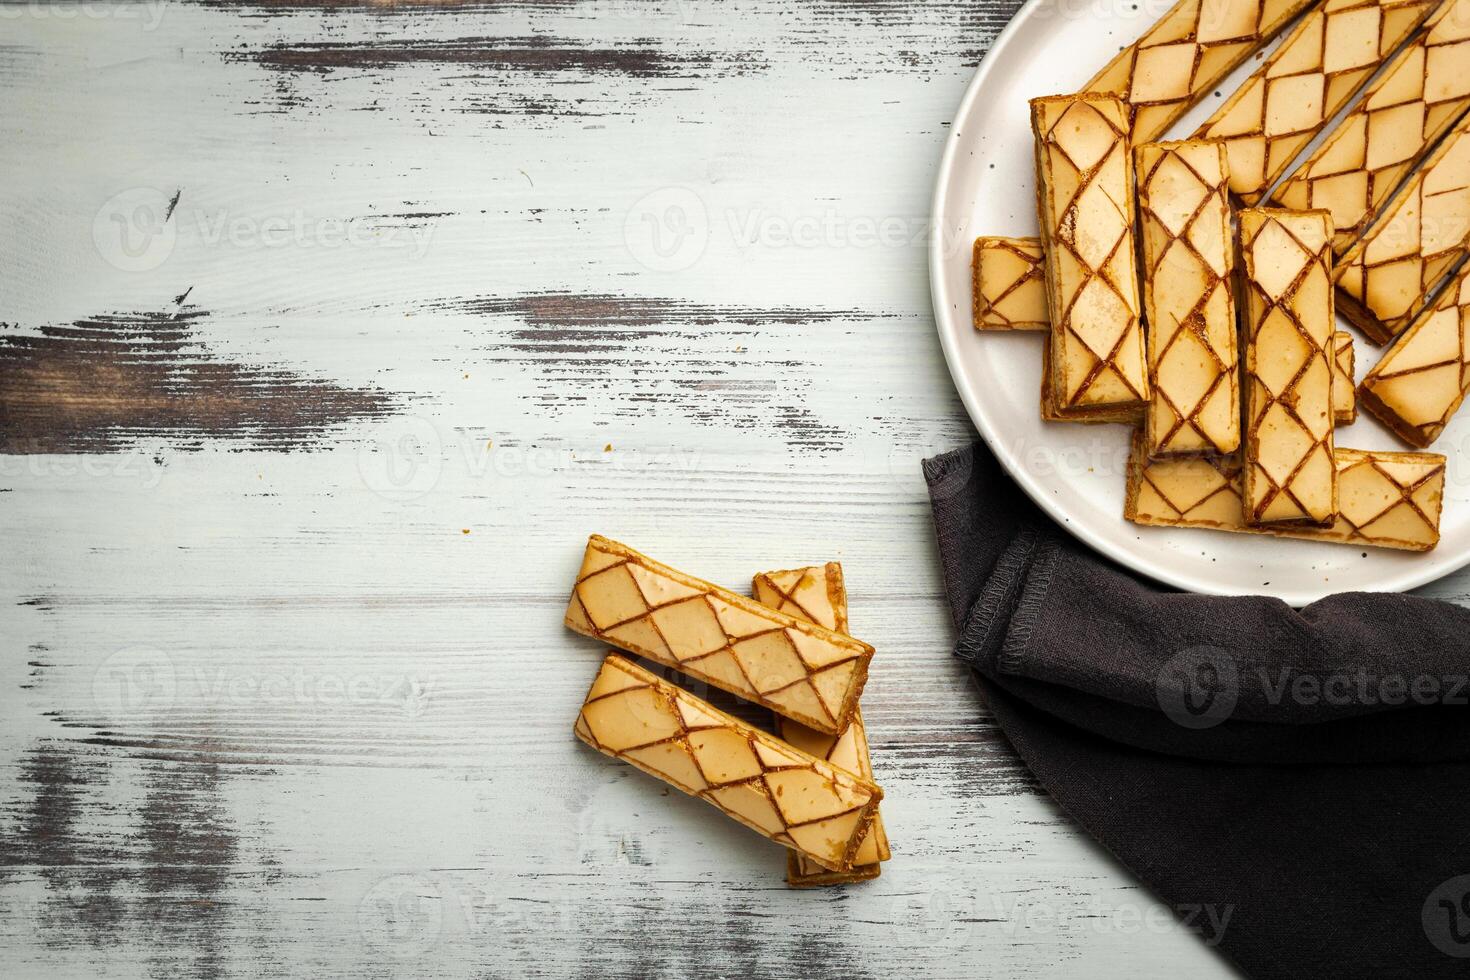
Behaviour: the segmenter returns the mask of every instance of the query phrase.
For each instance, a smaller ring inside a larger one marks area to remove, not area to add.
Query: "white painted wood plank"
[[[954,2],[598,4],[571,1],[374,8],[216,3],[122,4],[95,20],[6,5],[0,67],[9,98],[0,122],[2,319],[10,338],[109,313],[191,310],[190,356],[388,393],[388,417],[344,424],[290,453],[260,449],[247,431],[188,441],[147,429],[113,453],[0,456],[0,958],[8,975],[701,976],[929,973],[936,976],[1225,975],[1227,969],[1035,791],[953,661],[918,459],[972,438],[932,337],[923,246],[932,176],[949,115],[1005,7]],[[788,892],[774,848],[574,742],[569,728],[600,651],[559,624],[585,534],[603,532],[733,587],[761,568],[838,558],[849,572],[855,630],[880,648],[865,705],[896,856],[877,883],[839,892]],[[593,67],[541,70],[390,53],[471,38],[550,38]],[[613,48],[653,51],[655,68],[616,70]],[[343,45],[357,61],[327,65],[324,45]],[[1435,592],[1463,600],[1463,577]]]

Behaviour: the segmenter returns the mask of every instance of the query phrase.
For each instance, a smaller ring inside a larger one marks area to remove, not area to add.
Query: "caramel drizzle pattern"
[[[1244,175],[1232,175],[1231,188],[1247,204],[1254,204],[1288,166],[1306,143],[1320,130],[1372,75],[1384,57],[1418,26],[1418,21],[1411,22],[1385,50],[1384,30],[1387,26],[1387,16],[1380,17],[1376,48],[1379,56],[1364,65],[1357,65],[1334,72],[1325,71],[1331,20],[1368,8],[1387,12],[1395,9],[1421,7],[1420,21],[1435,5],[1424,0],[1403,0],[1397,3],[1380,0],[1364,0],[1354,5],[1331,10],[1321,7],[1309,13],[1273,54],[1206,121],[1194,135],[1200,139],[1215,138],[1220,125],[1244,99],[1260,91],[1260,108],[1255,123],[1248,131],[1218,137],[1228,146],[1249,141],[1260,141],[1263,145],[1262,161],[1263,173],[1257,184],[1246,185]],[[1299,129],[1267,135],[1265,129],[1270,84],[1284,79],[1320,75],[1324,102],[1313,121]],[[1300,54],[1298,42],[1319,25],[1313,68],[1271,78],[1270,71],[1285,58],[1296,60]],[[1335,103],[1326,101],[1335,80],[1360,76]],[[1284,142],[1295,148],[1273,167],[1271,161],[1273,147]]]
[[[1465,322],[1470,315],[1470,265],[1462,267],[1456,282],[1447,287],[1440,300],[1406,331],[1386,353],[1363,383],[1362,389],[1366,406],[1387,425],[1413,445],[1424,446],[1432,442],[1460,407],[1470,387],[1470,348],[1466,342]],[[1440,369],[1446,367],[1457,367],[1460,378],[1460,397],[1446,407],[1438,420],[1413,426],[1382,399],[1375,390],[1375,382],[1399,379]],[[1458,348],[1457,356],[1400,370],[1392,370],[1392,363],[1398,353],[1408,347],[1433,319],[1452,309],[1457,320],[1455,332]]]
[[[1177,243],[1188,249],[1211,277],[1187,315],[1175,323],[1175,329],[1155,356],[1150,345],[1152,398],[1166,402],[1175,416],[1175,422],[1165,434],[1154,439],[1154,446],[1164,452],[1186,426],[1191,427],[1201,438],[1222,452],[1232,451],[1233,447],[1223,447],[1199,425],[1196,413],[1207,404],[1223,384],[1236,385],[1235,366],[1226,363],[1209,339],[1205,321],[1205,305],[1226,278],[1213,273],[1213,263],[1200,253],[1188,236],[1188,231],[1212,203],[1229,214],[1225,182],[1206,178],[1181,155],[1170,149],[1159,154],[1152,168],[1139,182],[1139,208],[1154,219],[1160,231],[1169,240],[1156,249],[1145,247],[1144,254],[1156,252],[1147,276],[1151,280],[1158,275],[1171,244]],[[1214,363],[1216,375],[1192,413],[1183,412],[1158,380],[1158,366],[1184,331],[1189,331],[1198,338]],[[1195,210],[1183,224],[1184,230],[1178,237],[1169,232],[1165,224],[1152,209],[1147,187],[1160,166],[1170,158],[1184,166],[1209,190]],[[1150,422],[1158,414],[1150,408]],[[1148,226],[1140,221],[1147,239]],[[1227,239],[1221,245],[1229,251]]]
[[[1344,331],[1336,331],[1333,336],[1333,358],[1337,369],[1333,381],[1334,405],[1334,423],[1340,425],[1352,424],[1357,418],[1354,378],[1355,366],[1355,348],[1352,335]],[[1346,391],[1344,397],[1347,405],[1339,411],[1336,404],[1337,393],[1340,389]]]
[[[1454,175],[1456,184],[1437,190],[1431,198],[1423,192],[1430,177],[1439,178],[1441,165],[1453,153],[1466,153],[1461,141],[1470,140],[1470,116],[1462,118],[1448,137],[1440,144],[1392,200],[1386,212],[1346,254],[1334,270],[1340,305],[1349,319],[1378,343],[1386,343],[1399,334],[1437,297],[1438,287],[1446,273],[1470,251],[1470,222],[1461,236],[1437,252],[1425,252],[1424,229],[1444,219],[1436,217],[1435,201],[1459,196],[1460,203],[1447,207],[1450,215],[1470,209],[1464,199],[1470,196],[1470,172]],[[1376,308],[1369,293],[1372,270],[1413,259],[1420,267],[1417,294],[1402,313],[1386,315]],[[1370,263],[1367,253],[1381,237],[1406,233],[1411,227],[1418,240],[1412,252],[1391,249],[1395,254]],[[1345,281],[1350,272],[1361,279],[1357,287]],[[1417,217],[1399,222],[1401,216],[1417,208]]]
[[[1141,143],[1155,139],[1169,128],[1221,80],[1241,64],[1254,51],[1265,45],[1302,9],[1316,0],[1292,0],[1277,13],[1276,19],[1268,23],[1263,22],[1267,12],[1265,3],[1258,3],[1253,29],[1235,37],[1198,41],[1199,21],[1205,6],[1201,0],[1181,0],[1138,40],[1117,55],[1085,85],[1082,91],[1105,92],[1116,95],[1125,102],[1132,142]],[[1183,97],[1135,101],[1131,99],[1138,58],[1142,52],[1161,46],[1150,43],[1155,33],[1171,28],[1176,11],[1192,5],[1190,29],[1162,44],[1172,45],[1189,43],[1193,45],[1188,89]],[[1201,78],[1200,71],[1206,51],[1239,45],[1239,52],[1223,63],[1213,75]],[[1169,112],[1161,116],[1146,130],[1138,128],[1137,119],[1140,109],[1173,106]],[[1105,81],[1115,75],[1120,81],[1111,85]],[[1127,69],[1119,73],[1119,68],[1125,64]]]
[[[651,603],[634,577],[633,583],[647,608],[644,612],[601,628],[587,617],[589,625],[598,638],[617,646],[632,647],[626,640],[611,639],[606,635],[611,631],[637,621],[646,619],[648,625],[664,643],[675,663],[671,665],[682,671],[694,664],[696,671],[698,662],[731,649],[734,644],[781,632],[788,626],[777,624],[770,629],[738,637],[731,636],[719,618],[718,611],[709,602],[709,592],[703,592],[697,596],[680,598],[657,604]],[[725,646],[712,651],[682,660],[672,656],[673,647],[650,613],[663,607],[701,600],[719,626],[725,638]],[[810,684],[810,677],[813,670],[793,647],[793,651],[806,669],[807,675],[780,687],[763,692],[751,679],[739,657],[732,654],[732,659],[754,700],[784,714],[786,710],[770,704],[767,699],[802,684]],[[665,578],[662,571],[628,557],[576,579],[577,586],[596,576],[626,565],[635,564]],[[824,672],[860,659],[862,654],[855,654],[849,657],[832,661],[819,668]],[[815,700],[829,719],[829,724],[835,725],[838,720],[818,693]],[[659,659],[663,657],[653,651],[633,650],[638,653]],[[697,675],[718,687],[724,686],[701,672]],[[762,612],[781,614],[762,606]],[[791,624],[800,622],[792,618]],[[742,694],[747,692],[731,692]]]
[[[1332,364],[1323,345],[1312,338],[1293,309],[1296,293],[1314,265],[1326,266],[1329,248],[1314,250],[1302,242],[1286,225],[1268,215],[1243,252],[1246,258],[1246,287],[1264,303],[1259,311],[1248,310],[1251,326],[1249,344],[1254,345],[1258,334],[1273,308],[1279,309],[1308,346],[1309,353],[1280,395],[1273,395],[1265,385],[1258,382],[1251,384],[1252,393],[1259,389],[1264,399],[1258,410],[1252,394],[1250,409],[1249,447],[1259,446],[1261,435],[1260,427],[1271,408],[1277,404],[1310,436],[1311,428],[1298,412],[1295,391],[1314,362],[1320,360],[1331,374]],[[1278,300],[1272,301],[1256,283],[1253,245],[1263,231],[1274,224],[1295,242],[1309,258]],[[1323,437],[1312,441],[1280,486],[1263,468],[1252,460],[1248,472],[1247,485],[1259,476],[1271,485],[1258,502],[1242,497],[1252,522],[1256,523],[1280,494],[1286,494],[1304,517],[1311,518],[1312,512],[1289,488],[1318,447],[1332,448],[1333,426],[1328,424]],[[1329,403],[1327,410],[1330,418],[1334,411]]]
[[[1092,354],[1092,350],[1070,326],[1075,305],[1090,280],[1099,279],[1106,283],[1126,309],[1133,313],[1129,327],[1124,328],[1105,357],[1097,358],[1074,394],[1058,393],[1067,398],[1066,407],[1072,409],[1104,371],[1110,368],[1140,402],[1147,398],[1117,367],[1117,356],[1139,327],[1135,304],[1128,303],[1126,290],[1101,270],[1093,268],[1068,241],[1060,240],[1057,230],[1077,220],[1073,209],[1078,199],[1091,186],[1111,157],[1118,153],[1123,153],[1126,174],[1132,169],[1127,157],[1128,137],[1104,112],[1090,106],[1114,133],[1114,143],[1091,169],[1078,171],[1081,178],[1075,191],[1056,220],[1056,228],[1048,229],[1048,248],[1064,247],[1075,259],[1079,267],[1089,272],[1076,286],[1068,300],[1061,319],[1062,329]],[[1099,265],[1107,268],[1122,247],[1133,248],[1132,221],[1129,215],[1118,212],[1122,227],[1117,240]],[[1066,151],[1052,139],[1050,129],[1044,139],[1051,152],[1059,152],[1075,167]],[[1067,115],[1065,110],[1053,124],[1059,123]],[[1113,406],[1097,406],[1097,410],[1110,410]],[[1116,209],[1118,203],[1107,197],[1110,204]],[[1058,283],[1051,288],[1059,292],[1062,284]],[[1084,412],[1092,406],[1082,406]]]
[[[787,881],[798,886],[833,884],[870,880],[880,874],[881,865],[855,865],[850,872],[834,872],[793,851],[787,851]],[[848,627],[848,612],[845,587],[840,573],[831,562],[821,568],[828,608],[839,632],[845,632]],[[777,585],[773,577],[781,572],[757,574],[756,580],[781,597],[781,609],[788,601],[814,622],[821,622],[821,617]],[[863,745],[863,755],[867,756],[865,727],[860,707],[854,711],[849,727]],[[831,755],[846,733],[826,736],[831,739],[825,760],[832,765]],[[790,724],[800,724],[778,714],[774,716],[778,731],[785,735],[785,727]],[[881,818],[875,813],[868,834],[880,834]],[[862,779],[862,772],[853,772]]]
[[[1452,17],[1466,17],[1467,0],[1448,0],[1416,38],[1395,57],[1381,75],[1362,94],[1356,104],[1324,140],[1273,193],[1272,200],[1284,204],[1292,197],[1304,208],[1321,206],[1314,201],[1319,183],[1331,181],[1340,183],[1344,175],[1362,173],[1366,183],[1353,221],[1335,228],[1334,252],[1343,254],[1373,221],[1401,179],[1429,153],[1470,104],[1470,96],[1457,95],[1435,101],[1430,74],[1435,49],[1467,44],[1467,39],[1450,33],[1447,37],[1435,28]],[[1372,168],[1368,161],[1382,155],[1375,151],[1373,117],[1417,105],[1422,107],[1420,136],[1413,153]],[[1373,104],[1376,96],[1386,88],[1400,89],[1399,73],[1406,71],[1416,58],[1421,62],[1417,94],[1408,94],[1394,103]],[[1323,160],[1331,159],[1343,141],[1360,139],[1362,164],[1355,168],[1318,173]],[[1340,200],[1332,207],[1335,223],[1344,207]]]
[[[827,566],[823,566],[823,578],[827,599],[835,626],[834,631],[841,633],[847,630],[847,616],[843,588]],[[799,610],[805,619],[817,625],[821,625],[821,617],[798,600],[795,589],[788,591],[781,588],[775,581],[771,575],[780,573],[762,573],[757,576],[762,584],[780,597],[780,603],[771,607],[782,613],[788,604]]]
[[[1418,505],[1413,498],[1414,493],[1435,477],[1436,471],[1432,470],[1411,484],[1405,485],[1387,471],[1374,458],[1365,455],[1363,459],[1339,470],[1339,477],[1352,469],[1363,466],[1371,467],[1399,492],[1399,500],[1389,503],[1369,519],[1359,524],[1344,515],[1339,515],[1339,519],[1351,527],[1355,538],[1359,540],[1370,540],[1361,529],[1378,520],[1395,507],[1406,506],[1427,526],[1431,528],[1435,526],[1434,522]]]
[[[590,725],[583,721],[578,732],[598,751],[658,776],[688,794],[705,800],[739,822],[766,836],[767,831],[709,795],[709,791],[744,786],[758,790],[781,820],[785,831],[831,820],[870,808],[882,794],[873,786],[817,759],[806,765],[770,766],[762,760],[754,745],[762,739],[755,731],[691,697],[686,698],[704,713],[723,718],[726,724],[688,727],[678,707],[680,696],[671,685],[646,682],[587,699],[582,708],[637,690],[648,690],[665,703],[679,728],[678,734],[618,750],[610,749],[596,739]],[[866,801],[856,806],[806,821],[791,821],[786,818],[765,781],[765,774],[784,771],[809,771],[836,784],[869,794]],[[759,775],[722,783],[712,779],[689,744],[689,736],[697,732],[730,730],[743,738],[762,771]],[[667,773],[629,757],[627,753],[671,743],[679,743],[686,747],[688,756],[708,785],[703,791],[687,785]],[[867,833],[855,833],[845,849],[844,860],[848,864]],[[784,844],[796,845],[787,833],[776,835]],[[611,666],[630,676],[638,676],[612,662]],[[786,754],[800,754],[793,747],[782,745]]]
[[[996,237],[976,239],[972,264],[972,277],[976,324],[980,329],[999,330],[1019,330],[1028,328],[1017,324],[1028,324],[1034,321],[1013,321],[995,309],[1013,294],[1030,284],[1039,282],[1045,287],[1044,252],[1040,255],[1024,251],[1011,240]],[[980,272],[982,261],[981,256],[984,251],[1005,251],[1013,254],[1029,266],[1028,271],[996,295],[992,296],[984,293]],[[1034,242],[1040,249],[1040,239],[1028,239]],[[993,318],[982,323],[985,317]]]
[[[1349,450],[1336,450],[1334,454],[1334,466],[1340,475],[1360,466],[1369,465],[1385,478],[1399,495],[1399,499],[1390,501],[1369,518],[1359,523],[1342,514],[1338,514],[1338,521],[1349,529],[1347,540],[1380,547],[1386,542],[1407,540],[1376,535],[1363,530],[1397,507],[1408,506],[1432,533],[1437,523],[1417,505],[1412,497],[1418,490],[1435,479],[1443,467],[1432,467],[1421,477],[1407,485],[1378,465],[1372,454]],[[1218,526],[1215,522],[1190,517],[1190,513],[1199,510],[1224,494],[1240,501],[1244,513],[1244,497],[1240,485],[1241,466],[1236,458],[1206,461],[1222,475],[1221,486],[1187,506],[1177,503],[1151,475],[1149,463],[1136,451],[1133,463],[1141,480],[1149,485],[1179,516],[1176,520]],[[1283,535],[1311,539],[1315,537],[1311,528],[1242,527],[1229,529],[1252,533]],[[1339,463],[1356,456],[1362,458],[1343,467]],[[1392,458],[1404,454],[1378,454]]]

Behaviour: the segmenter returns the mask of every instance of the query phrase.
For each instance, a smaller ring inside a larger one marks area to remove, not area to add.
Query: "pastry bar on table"
[[[1470,233],[1470,115],[1462,119],[1384,209],[1381,217],[1344,256],[1335,269],[1338,292],[1338,309],[1376,343],[1386,343],[1404,330],[1430,301],[1433,288],[1466,254],[1467,237]]]
[[[1470,265],[1465,265],[1432,308],[1426,311],[1396,340],[1362,382],[1361,395],[1365,406],[1403,440],[1416,447],[1426,447],[1437,439],[1470,390]]]
[[[1265,61],[1195,133],[1196,138],[1224,140],[1229,158],[1231,191],[1246,204],[1256,204],[1297,156],[1413,31],[1430,15],[1439,0],[1330,0],[1308,13]]]
[[[1337,426],[1349,425],[1356,421],[1355,350],[1352,335],[1344,331],[1338,331],[1334,334],[1333,345],[1334,373],[1333,386],[1334,421]]]
[[[1273,209],[1247,209],[1239,213],[1244,335],[1245,431],[1243,437],[1243,487],[1246,522],[1253,525],[1284,524],[1332,525],[1337,515],[1336,471],[1334,467],[1333,339],[1335,325],[1328,265],[1330,258],[1330,222],[1325,210],[1298,212]]]
[[[1037,163],[1039,220],[1047,256],[1046,275],[1051,315],[1051,388],[1059,415],[1071,419],[1142,408],[1150,396],[1135,264],[1133,176],[1124,103],[1113,97],[1085,94],[1030,100]]]
[[[771,609],[748,598],[677,571],[616,542],[595,535],[590,538],[564,620],[569,628],[671,667],[823,732],[842,732],[855,711],[874,648],[852,638]]]
[[[1414,551],[1429,551],[1438,543],[1446,458],[1436,453],[1373,452],[1337,448],[1334,454],[1340,497],[1340,514],[1331,526],[1324,528],[1297,526],[1254,527],[1247,524],[1242,504],[1240,464],[1237,458],[1148,460],[1140,438],[1136,437],[1129,465],[1125,510],[1126,519],[1144,525],[1198,528]]]
[[[1180,0],[1135,42],[1119,52],[1081,91],[1115,94],[1127,104],[1131,139],[1136,144],[1157,138],[1248,57],[1261,49],[1314,0]]]
[[[1044,268],[1044,252],[1038,239],[1032,238],[980,237],[975,240],[972,260],[973,320],[976,330],[1019,330],[1044,331],[1049,329]]]
[[[870,830],[883,792],[875,785],[744,724],[615,653],[606,658],[584,702],[574,728],[577,737],[599,751],[622,760],[716,806],[738,822],[834,871],[848,871]]]
[[[1184,141],[1142,144],[1134,149],[1142,252],[1144,312],[1152,332],[1148,344],[1151,397],[1145,416],[1145,438],[1150,456],[1226,454],[1236,451],[1241,440],[1236,318],[1231,283],[1234,259],[1225,150],[1218,142]]]
[[[1325,208],[1332,213],[1335,230],[1333,248],[1341,256],[1370,224],[1399,183],[1470,106],[1470,0],[1448,0],[1434,13],[1414,39],[1368,87],[1353,108],[1322,142],[1271,195],[1274,203],[1294,209]]]
[[[823,566],[759,573],[753,579],[753,596],[762,603],[843,633],[847,630],[847,600],[841,566],[833,561]],[[843,734],[835,735],[818,732],[791,720],[775,715],[778,733],[787,743],[871,782],[873,774],[865,728],[860,708]],[[875,815],[871,830],[854,856],[854,867],[848,872],[831,871],[792,850],[787,853],[787,882],[794,887],[812,887],[868,880],[880,875],[880,862],[890,859],[890,849],[880,814]]]

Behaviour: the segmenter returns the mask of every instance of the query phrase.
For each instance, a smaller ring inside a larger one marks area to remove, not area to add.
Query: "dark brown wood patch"
[[[202,310],[187,307],[164,313],[107,314],[22,334],[11,327],[0,339],[0,452],[9,454],[115,452],[134,447],[141,439],[162,437],[180,448],[197,448],[210,439],[232,440],[256,448],[299,450],[324,442],[344,423],[393,414],[399,401],[395,394],[372,388],[353,389],[276,367],[235,363],[213,355],[197,334],[195,326],[208,315]]]

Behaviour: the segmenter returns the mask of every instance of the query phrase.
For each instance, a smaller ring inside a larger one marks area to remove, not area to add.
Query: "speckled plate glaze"
[[[1121,425],[1043,424],[1038,413],[1042,333],[976,333],[971,324],[970,245],[978,235],[1035,235],[1033,154],[1027,104],[1030,97],[1076,91],[1121,47],[1131,42],[1166,8],[1158,4],[1076,4],[1066,0],[1030,0],[996,40],[979,67],[958,110],[939,170],[932,210],[935,233],[930,245],[931,287],[938,331],[953,380],[976,427],[1020,486],[1061,525],[1099,551],[1145,575],[1178,588],[1212,594],[1268,593],[1298,606],[1340,591],[1403,591],[1428,583],[1470,562],[1470,480],[1460,448],[1470,439],[1470,420],[1463,411],[1432,449],[1449,456],[1441,542],[1434,552],[1418,554],[1209,531],[1135,526],[1122,518],[1129,430]],[[1363,449],[1406,449],[1367,413],[1359,412],[1358,422],[1338,430],[1338,445]],[[1187,136],[1251,70],[1251,60],[1166,136]],[[1355,331],[1359,378],[1378,360],[1378,350]]]

